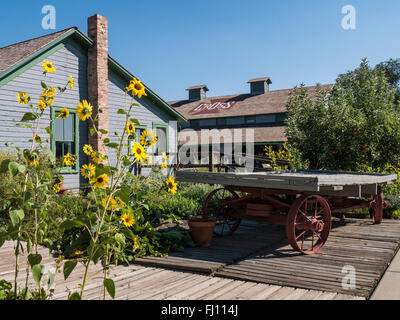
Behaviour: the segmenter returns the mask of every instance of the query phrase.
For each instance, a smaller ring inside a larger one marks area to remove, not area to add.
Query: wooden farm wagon
[[[243,219],[252,220],[261,223],[267,222],[286,225],[286,234],[289,242],[294,249],[304,254],[310,254],[318,252],[327,240],[331,227],[331,214],[362,208],[370,208],[373,214],[373,223],[378,224],[382,222],[383,209],[386,205],[383,199],[383,193],[380,184],[389,184],[397,179],[397,175],[359,173],[355,172],[345,172],[302,170],[255,173],[218,173],[183,171],[176,171],[176,180],[182,182],[189,182],[221,185],[207,196],[203,204],[203,218],[216,217],[218,224],[214,231],[218,235],[232,234],[238,227]]]

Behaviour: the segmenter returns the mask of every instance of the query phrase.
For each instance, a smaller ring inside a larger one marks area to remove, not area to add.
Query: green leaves
[[[20,121],[21,122],[25,122],[32,121],[37,119],[37,116],[34,114],[30,112],[26,112]]]
[[[37,264],[32,267],[32,274],[33,278],[37,284],[38,285],[40,285],[40,282],[43,275],[44,270],[44,266],[42,265]]]
[[[77,261],[76,261],[68,260],[70,261],[66,261],[63,268],[64,280],[66,280],[72,272],[76,266],[77,265]]]
[[[40,264],[42,260],[42,256],[39,254],[31,254],[28,256],[28,260],[31,267],[36,266],[34,265]]]
[[[18,225],[24,218],[24,211],[21,209],[14,209],[10,208],[9,213],[9,217],[10,215],[11,222],[14,227]]]
[[[106,289],[108,293],[111,297],[113,300],[115,297],[115,285],[113,280],[111,279],[105,279],[103,282],[103,284]]]
[[[13,161],[9,161],[7,166],[9,171],[9,172],[13,178],[20,173],[22,174],[26,172],[26,167],[23,165]]]
[[[46,132],[48,133],[51,138],[53,138],[53,136],[51,126],[50,128],[49,126],[45,128]]]
[[[117,242],[123,245],[125,245],[125,239],[126,239],[124,235],[120,233],[116,233],[114,237]]]
[[[118,109],[117,114],[124,114],[124,115],[128,113],[123,109]]]
[[[67,220],[62,223],[60,227],[62,228],[60,229],[71,230],[69,229],[84,227],[86,224],[83,222],[77,219],[73,220]]]
[[[69,296],[68,299],[69,300],[82,300],[82,299],[81,295],[77,292],[75,292]]]

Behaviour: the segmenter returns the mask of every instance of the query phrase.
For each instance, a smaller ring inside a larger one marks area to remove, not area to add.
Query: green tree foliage
[[[316,94],[312,97],[304,86],[296,87],[291,95],[287,106],[289,118],[287,124],[286,134],[297,162],[311,169],[322,169],[364,171],[366,167],[375,168],[384,168],[387,163],[398,167],[400,152],[400,113],[395,97],[397,92],[388,80],[384,70],[380,68],[371,68],[366,59],[363,59],[359,67],[352,71],[339,75],[334,86],[330,91],[317,86]]]

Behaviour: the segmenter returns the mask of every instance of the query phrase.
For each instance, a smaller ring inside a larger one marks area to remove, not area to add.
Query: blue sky
[[[198,84],[206,84],[210,90],[209,96],[249,92],[248,79],[265,76],[272,78],[271,90],[290,88],[302,82],[308,85],[332,83],[338,74],[355,68],[363,57],[367,57],[372,66],[387,59],[400,57],[400,42],[398,38],[400,27],[400,0],[348,0],[344,1],[334,0],[287,0],[283,1],[269,0],[184,0],[76,1],[42,0],[25,1],[3,1],[0,16],[0,47],[74,26],[87,33],[86,21],[88,17],[96,13],[107,16],[109,24],[109,40],[110,54],[167,101],[187,98],[186,87]],[[43,30],[41,26],[42,15],[41,8],[48,3],[56,7],[57,30]],[[340,12],[344,5],[353,5],[356,10],[356,30],[344,30],[340,24],[344,15]]]

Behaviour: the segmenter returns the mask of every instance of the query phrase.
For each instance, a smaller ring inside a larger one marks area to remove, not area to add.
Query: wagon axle
[[[304,218],[304,221],[296,223],[296,229],[301,230],[309,230],[315,232],[322,232],[324,228],[325,225],[324,222],[317,219],[311,218],[313,219],[308,219]]]

